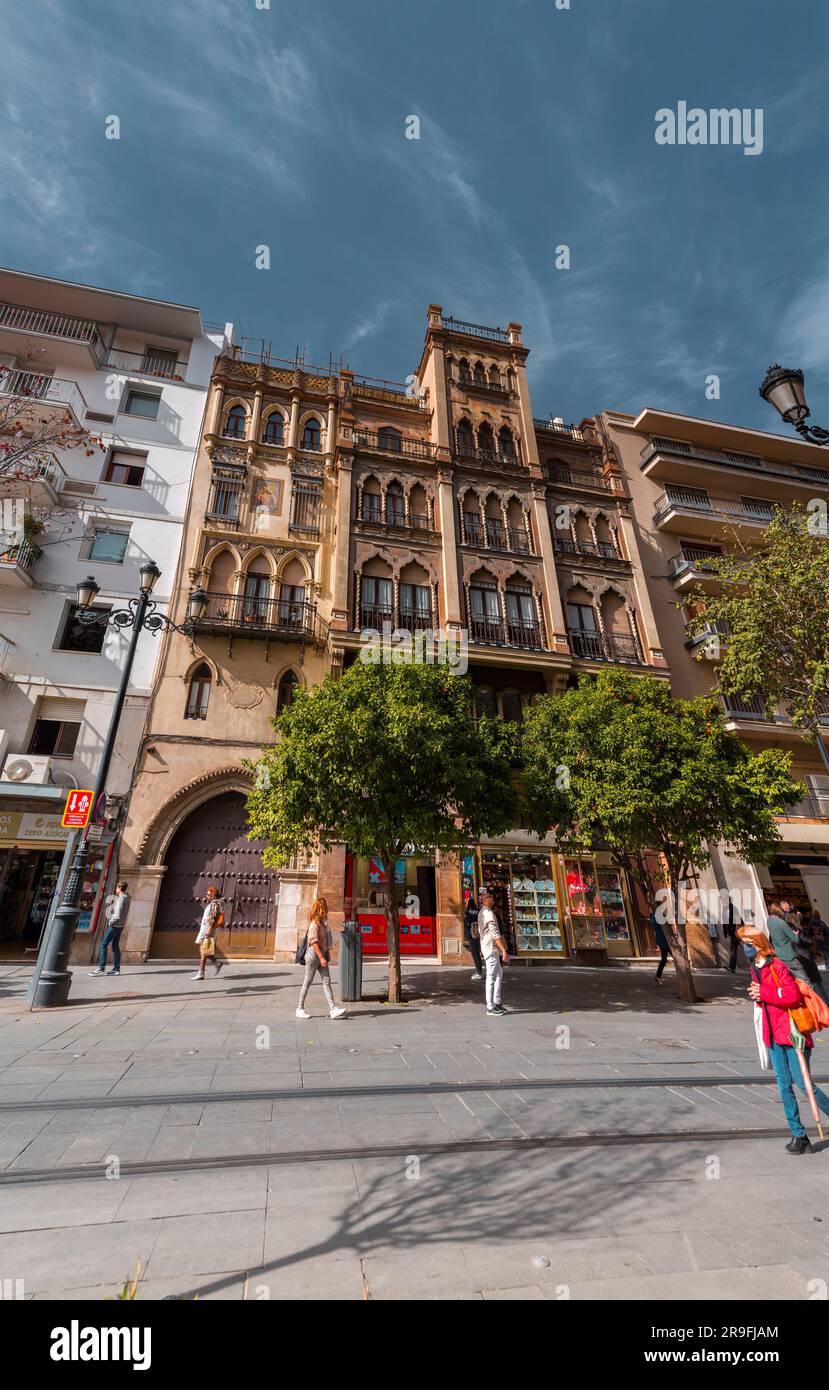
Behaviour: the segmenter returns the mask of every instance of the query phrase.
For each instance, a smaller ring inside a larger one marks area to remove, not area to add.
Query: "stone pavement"
[[[541,1299],[808,1298],[829,1274],[828,1147],[820,1149],[805,1103],[801,1111],[817,1145],[814,1155],[791,1159],[777,1091],[760,1073],[744,976],[699,972],[703,1004],[680,1005],[670,974],[660,990],[647,966],[510,968],[505,979],[506,1018],[488,1018],[468,968],[406,965],[407,1003],[382,1004],[382,966],[367,964],[363,1001],[341,1022],[327,1019],[318,985],[312,989],[308,1023],[293,1017],[301,970],[290,965],[230,964],[203,984],[191,980],[192,967],[171,963],[126,967],[118,980],[76,974],[69,1006],[28,1014],[23,1005],[29,969],[0,966],[0,1279],[23,1280],[27,1298],[110,1297],[141,1260],[140,1298]],[[815,1072],[829,1083],[829,1042],[818,1039]]]

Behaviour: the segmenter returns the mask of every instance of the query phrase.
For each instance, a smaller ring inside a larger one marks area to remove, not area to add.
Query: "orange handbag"
[[[818,1026],[810,1007],[805,1001],[799,1006],[790,1007],[788,1011],[790,1018],[801,1034],[806,1035],[818,1030]],[[809,987],[797,978],[793,976],[801,990],[802,995]],[[779,981],[772,963],[770,969],[776,985],[779,990]]]
[[[816,1032],[829,1027],[829,1007],[813,987],[796,977],[797,982],[805,1004],[814,1018]]]

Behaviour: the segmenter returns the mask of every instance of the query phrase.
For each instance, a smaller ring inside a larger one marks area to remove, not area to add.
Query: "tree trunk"
[[[700,1002],[696,991],[687,940],[687,933],[685,923],[678,920],[678,914],[675,910],[675,919],[673,923],[666,923],[667,935],[676,972],[679,996],[683,1002],[693,1003]],[[678,909],[680,901],[677,882],[672,875],[670,884],[673,902]]]
[[[402,984],[401,973],[399,916],[395,893],[394,875],[395,857],[384,853],[382,862],[387,882],[387,906],[386,910],[387,924],[388,968],[388,1003],[399,1003],[402,999]]]

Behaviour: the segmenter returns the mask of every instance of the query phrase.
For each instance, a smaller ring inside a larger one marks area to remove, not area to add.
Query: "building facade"
[[[154,596],[162,612],[169,604],[179,559],[185,509],[214,359],[228,344],[230,328],[207,331],[196,308],[2,270],[0,290],[0,410],[15,413],[25,436],[42,429],[46,438],[56,438],[51,421],[66,421],[65,439],[89,431],[96,439],[89,447],[43,448],[12,471],[0,469],[4,537],[0,568],[0,957],[33,958],[58,878],[67,835],[59,824],[67,789],[93,787],[130,636],[113,626],[85,626],[77,620],[76,584],[91,572],[101,588],[94,605],[102,618],[137,594],[139,565],[152,558],[163,572]],[[128,798],[160,649],[159,640],[146,633],[140,640],[107,788],[114,807]],[[73,959],[88,960],[101,920],[102,899],[112,871],[112,829],[96,832]]]
[[[713,555],[757,545],[776,507],[829,501],[829,472],[823,450],[798,439],[646,408],[636,418],[608,411],[598,421],[627,481],[631,499],[631,517],[641,555],[647,559],[642,568],[670,669],[673,693],[682,698],[707,693],[714,687],[717,661],[728,639],[726,632],[697,631],[689,593],[717,583],[705,562]],[[782,710],[769,721],[759,700],[725,699],[730,727],[755,749],[779,744],[793,753],[792,774],[809,788],[807,796],[777,823],[782,843],[771,866],[749,865],[720,847],[714,850],[711,868],[704,877],[708,891],[736,891],[759,905],[781,897],[825,917],[829,911],[829,781],[816,748],[796,732]]]
[[[175,621],[184,620],[189,587],[200,582],[209,592],[208,610],[191,638],[176,634],[165,645],[139,758],[120,864],[134,897],[125,947],[130,957],[191,955],[199,904],[208,882],[217,882],[228,908],[220,945],[229,956],[292,959],[311,897],[324,892],[335,920],[354,914],[362,922],[364,951],[384,950],[383,892],[417,907],[404,916],[402,953],[452,962],[461,956],[463,900],[488,884],[499,901],[516,953],[528,961],[638,954],[651,946],[644,907],[602,854],[572,859],[520,831],[445,862],[414,852],[397,863],[394,885],[382,883],[376,863],[356,860],[346,846],[277,874],[263,870],[259,846],[245,839],[244,800],[259,749],[272,735],[271,720],[299,684],[312,684],[356,660],[368,632],[440,630],[467,639],[476,710],[517,720],[528,702],[608,663],[670,679],[624,471],[599,421],[567,428],[560,419],[533,417],[520,325],[495,328],[453,320],[432,304],[418,367],[406,386],[233,351],[216,360],[187,514],[181,562],[171,604]]]

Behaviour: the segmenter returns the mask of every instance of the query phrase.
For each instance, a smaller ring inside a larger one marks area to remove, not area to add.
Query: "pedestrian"
[[[501,1002],[503,971],[502,967],[509,963],[509,956],[499,921],[494,909],[494,900],[491,894],[485,892],[482,896],[477,922],[478,937],[486,972],[486,982],[485,993],[487,1015],[501,1016],[506,1013]]]
[[[90,973],[91,976],[103,976],[106,970],[108,946],[112,946],[113,968],[107,973],[112,976],[120,975],[121,954],[120,949],[120,938],[126,922],[131,900],[126,881],[117,885],[114,893],[108,897],[105,910],[105,932],[100,946],[98,968]]]
[[[217,976],[224,963],[216,958],[216,933],[224,924],[224,914],[218,890],[213,884],[206,889],[206,904],[202,914],[199,930],[196,939],[200,954],[199,968],[191,978],[204,981],[206,964],[208,959],[213,963]]]
[[[823,926],[818,919],[804,913],[801,918],[801,924],[798,930],[799,944],[797,955],[806,972],[809,982],[824,1001],[829,1005],[829,997],[821,977],[817,956],[823,940]]]
[[[296,1011],[296,1018],[307,1019],[311,1017],[304,1007],[308,992],[315,975],[319,972],[324,994],[329,1007],[330,1019],[342,1018],[348,1010],[336,1004],[331,985],[329,962],[333,944],[331,931],[327,923],[328,908],[326,899],[320,897],[315,900],[311,907],[309,924],[306,939],[305,974]]]
[[[669,943],[655,908],[650,914],[650,922],[656,941],[657,947],[660,953],[660,961],[654,979],[659,986],[662,982],[662,977],[670,951]]]
[[[777,959],[783,962],[791,973],[810,983],[804,967],[799,958],[797,949],[800,944],[798,932],[788,919],[790,912],[790,905],[775,901],[769,905],[767,920],[767,933]]]
[[[732,975],[736,973],[737,960],[739,945],[739,940],[737,934],[737,924],[735,920],[735,912],[733,900],[729,899],[727,916],[723,926],[723,933],[729,944],[729,960],[728,969]]]
[[[762,1039],[769,1052],[786,1118],[792,1137],[786,1148],[793,1156],[811,1152],[811,1144],[801,1120],[794,1089],[797,1084],[805,1093],[805,1085],[799,1061],[796,1057],[789,1010],[801,1006],[803,1002],[799,987],[787,964],[776,957],[771,940],[765,933],[754,927],[744,925],[736,929],[753,978],[747,989],[749,996],[760,1007],[762,1016]],[[814,1094],[818,1106],[829,1116],[829,1097],[817,1086],[813,1086]],[[804,1036],[806,1069],[810,1071],[812,1040],[808,1033]]]
[[[470,978],[479,982],[483,977],[483,965],[480,944],[477,934],[478,929],[477,925],[479,909],[474,896],[470,896],[464,916],[464,929],[466,945],[472,957],[475,968]]]
[[[810,917],[808,922],[813,934],[815,954],[822,954],[825,968],[829,971],[829,925],[816,913]]]

